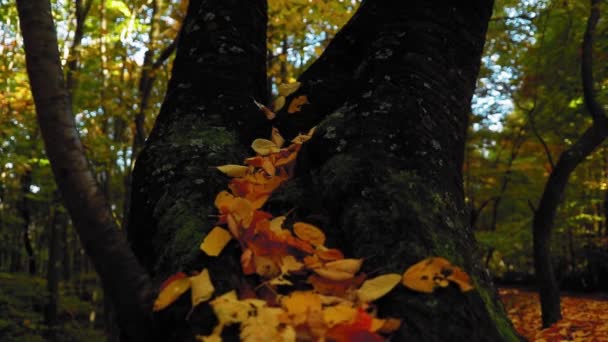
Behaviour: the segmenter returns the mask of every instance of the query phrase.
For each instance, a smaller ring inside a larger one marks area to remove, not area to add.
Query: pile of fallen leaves
[[[536,292],[514,289],[500,289],[499,294],[510,318],[519,334],[530,341],[541,342],[567,341],[580,342],[608,342],[608,298],[595,298],[591,296],[561,296],[561,302],[563,319],[546,329],[541,329],[541,315],[539,298]]]
[[[240,325],[240,338],[244,341],[293,341],[297,340],[330,341],[382,341],[401,326],[400,319],[377,317],[373,302],[385,295],[400,283],[415,291],[430,293],[437,287],[447,287],[451,281],[465,291],[473,289],[468,275],[445,259],[436,257],[426,259],[410,267],[402,274],[386,274],[370,279],[360,270],[363,262],[361,258],[348,258],[338,249],[325,246],[326,236],[320,228],[305,222],[298,222],[288,225],[286,216],[275,216],[261,209],[275,189],[292,177],[297,154],[314,133],[314,127],[310,132],[296,136],[287,147],[278,130],[273,129],[271,140],[255,139],[251,146],[257,155],[244,160],[244,165],[219,165],[218,170],[231,177],[227,191],[220,192],[215,199],[215,205],[219,212],[218,224],[205,237],[200,246],[201,251],[210,256],[218,256],[232,239],[237,240],[242,250],[241,259],[242,274],[259,276],[260,284],[253,294],[239,293],[235,290],[214,297],[213,279],[206,268],[191,277],[181,272],[169,278],[161,287],[161,291],[154,305],[155,312],[165,308],[190,289],[193,309],[201,303],[209,301],[219,322],[211,335],[197,337],[203,341],[220,341],[224,327],[235,324]],[[298,84],[279,88],[280,96],[285,97],[297,89]],[[305,102],[298,96],[296,104],[290,104],[290,113],[296,113]],[[268,119],[274,117],[271,111],[261,106]]]

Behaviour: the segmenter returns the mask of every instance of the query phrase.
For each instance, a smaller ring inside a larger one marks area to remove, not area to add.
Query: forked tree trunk
[[[343,249],[348,255],[365,258],[364,271],[372,273],[399,272],[427,256],[442,256],[463,267],[474,279],[476,290],[464,294],[452,287],[427,295],[400,288],[379,302],[379,314],[403,318],[404,322],[394,341],[506,341],[518,339],[504,313],[486,273],[472,254],[475,248],[464,205],[461,170],[468,114],[492,1],[451,1],[442,2],[366,1],[320,57],[300,78],[302,87],[286,101],[305,94],[311,103],[295,114],[279,113],[274,123],[287,139],[316,125],[319,130],[298,157],[297,178],[276,192],[266,208],[278,216],[295,207],[294,217],[320,226],[326,231],[331,245]],[[214,224],[213,200],[218,192],[226,188],[227,180],[211,167],[242,161],[253,138],[269,137],[269,125],[252,103],[252,98],[265,99],[265,1],[192,0],[182,29],[172,77],[161,113],[134,169],[132,206],[128,234],[134,250],[147,269],[160,280],[177,271],[209,269],[217,294],[257,280],[241,276],[237,243],[231,243],[218,259],[203,256],[198,244]],[[214,322],[209,306],[198,307],[187,322],[184,318],[189,309],[187,298],[158,314],[158,336],[171,340],[188,340],[194,333],[209,334]]]

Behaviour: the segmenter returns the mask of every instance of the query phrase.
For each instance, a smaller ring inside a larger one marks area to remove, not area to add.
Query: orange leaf
[[[428,293],[432,293],[437,285],[443,287],[447,286],[447,280],[455,282],[463,292],[473,289],[469,276],[459,268],[453,265],[446,259],[439,257],[432,257],[423,260],[408,268],[403,275],[403,283],[406,287],[419,292]]]
[[[309,242],[313,245],[323,245],[326,239],[324,233],[318,228],[310,224],[302,222],[297,222],[293,224],[293,229],[296,236],[305,241]]]
[[[159,311],[167,307],[180,297],[184,293],[189,289],[190,289],[191,283],[190,279],[184,276],[184,277],[175,278],[166,285],[160,292],[154,303],[153,311]]]
[[[300,95],[293,99],[292,100],[289,105],[287,112],[290,114],[292,114],[300,111],[302,106],[305,104],[310,104],[306,95]]]
[[[320,258],[326,261],[331,261],[335,260],[344,259],[344,255],[343,254],[340,250],[336,249],[328,249],[318,248],[315,250],[315,254]]]

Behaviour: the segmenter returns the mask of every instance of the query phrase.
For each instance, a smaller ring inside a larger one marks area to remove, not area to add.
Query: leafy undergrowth
[[[22,274],[0,273],[0,341],[6,342],[15,341],[47,341],[50,333],[48,326],[44,322],[44,310],[46,302],[46,281],[42,278]],[[105,341],[103,330],[97,321],[92,322],[92,313],[100,310],[95,305],[72,294],[66,293],[65,288],[61,290],[59,301],[58,316],[59,324],[55,333],[57,341]]]
[[[535,292],[517,289],[500,289],[499,293],[509,316],[518,332],[529,341],[542,342],[572,341],[577,342],[608,342],[608,298],[596,296],[573,296],[565,295],[561,297],[563,319],[549,328],[540,330],[541,324],[540,304],[538,294]]]

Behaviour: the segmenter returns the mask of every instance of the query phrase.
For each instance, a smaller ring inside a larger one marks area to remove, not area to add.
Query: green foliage
[[[44,313],[46,302],[45,290],[46,280],[39,278],[33,278],[25,275],[0,273],[0,340],[5,341],[47,341],[46,337],[49,333],[49,328],[44,322]],[[105,341],[104,336],[98,324],[90,321],[92,312],[99,313],[99,309],[89,302],[84,301],[73,295],[64,292],[59,299],[60,304],[58,316],[60,320],[59,327],[56,332],[59,341]]]

